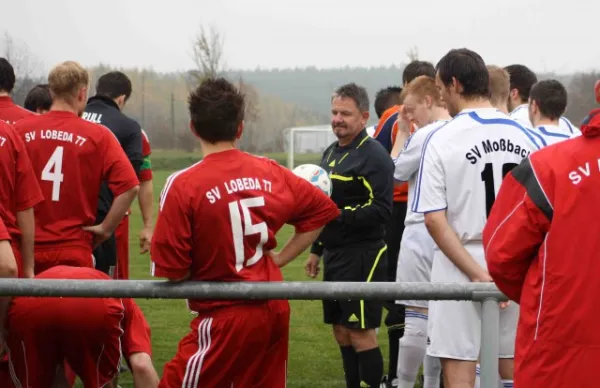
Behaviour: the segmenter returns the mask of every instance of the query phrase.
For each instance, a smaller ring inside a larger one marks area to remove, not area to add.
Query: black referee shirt
[[[384,238],[385,228],[390,221],[392,213],[393,189],[394,184],[393,177],[394,166],[390,155],[380,143],[372,138],[363,130],[353,141],[350,145],[342,147],[335,142],[325,150],[320,164],[329,174],[332,181],[332,193],[331,197],[341,211],[340,217],[328,224],[312,247],[311,252],[321,255],[324,249],[332,249],[346,246],[378,241]]]

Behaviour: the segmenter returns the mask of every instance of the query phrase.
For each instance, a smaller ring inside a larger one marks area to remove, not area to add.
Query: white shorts
[[[396,278],[396,282],[430,282],[434,252],[436,245],[429,233],[424,223],[406,225],[402,237],[399,254]],[[398,301],[395,303],[414,307],[427,308],[430,302],[426,300],[408,300],[406,301]]]
[[[459,360],[474,361],[478,359],[482,340],[481,335],[482,309],[480,302],[460,301],[429,301],[429,308],[428,332],[430,341],[427,351],[429,356]],[[514,349],[516,330],[519,314],[519,306],[512,300],[508,307],[500,310],[499,333],[499,358],[514,358]],[[436,249],[432,270],[432,283],[466,283],[470,281],[442,252]],[[484,256],[484,250],[482,244],[468,244],[464,246],[471,255],[482,267],[487,269]]]

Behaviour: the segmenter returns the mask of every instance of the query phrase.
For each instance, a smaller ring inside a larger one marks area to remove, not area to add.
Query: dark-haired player
[[[15,104],[10,96],[10,94],[15,86],[16,78],[14,70],[12,66],[6,58],[0,58],[0,120],[13,124],[26,117],[34,115],[35,114]]]
[[[208,78],[188,97],[192,132],[198,136],[204,157],[202,161],[170,176],[161,194],[158,218],[151,249],[153,275],[167,278],[173,281],[191,280],[235,282],[242,281],[282,281],[280,268],[301,254],[317,237],[325,224],[338,217],[340,213],[335,204],[321,191],[272,160],[247,154],[236,149],[235,143],[243,134],[244,98],[234,86],[223,78]],[[191,324],[191,332],[183,338],[174,358],[165,365],[160,387],[256,387],[283,388],[286,384],[286,374],[289,324],[289,306],[288,301],[188,300],[189,308],[198,314]],[[295,234],[279,253],[271,252],[276,246],[275,234],[286,223],[296,226]]]
[[[567,92],[565,88],[559,81],[553,80],[545,80],[537,83],[532,87],[529,98],[528,111],[530,120],[534,127],[534,131],[544,138],[546,145],[550,145],[576,136],[569,130],[560,126],[561,117],[566,109],[567,103]]]
[[[487,270],[482,242],[482,231],[503,177],[533,151],[539,148],[530,132],[492,106],[489,100],[489,74],[483,59],[476,53],[467,49],[456,49],[448,52],[437,65],[436,83],[453,120],[433,131],[424,142],[420,166],[421,172],[417,178],[412,210],[424,214],[425,225],[439,249],[435,251],[431,275],[431,283],[492,282]],[[429,343],[427,354],[442,359],[445,388],[473,386],[481,341],[481,304],[474,302],[429,301]],[[512,387],[512,364],[518,307],[513,303],[500,312],[499,352],[501,376],[505,387]]]
[[[403,85],[407,86],[411,81],[420,76],[428,76],[434,79],[436,73],[435,68],[432,63],[427,61],[415,60],[407,64],[405,68],[404,68],[402,77],[403,79]]]
[[[134,120],[122,113],[122,109],[124,108],[132,93],[132,85],[130,79],[123,73],[119,71],[112,71],[101,76],[98,80],[96,86],[96,95],[89,99],[82,117],[89,121],[106,126],[115,135],[139,178],[143,161],[142,150],[142,133],[140,125]],[[116,279],[129,279],[129,274],[129,210],[112,236],[93,252],[96,259],[96,268],[106,273],[112,272],[112,276]],[[106,217],[113,202],[114,196],[106,182],[101,187],[98,205],[98,209],[96,222],[101,223]]]
[[[526,66],[518,64],[514,64],[504,68],[509,73],[510,79],[510,93],[508,101],[508,107],[510,111],[510,116],[517,121],[528,128],[532,128],[534,126],[529,117],[528,103],[532,86],[538,82],[538,78],[534,72]],[[565,117],[561,116],[559,120],[559,124],[563,132],[568,132],[572,134],[580,134],[580,130],[575,126]]]
[[[24,104],[24,108],[32,112],[40,114],[44,114],[48,112],[52,104],[52,97],[50,93],[49,86],[46,84],[39,84],[30,90],[25,99]]]
[[[65,62],[53,67],[48,78],[53,100],[51,110],[46,114],[21,120],[15,127],[23,139],[45,199],[35,207],[36,224],[35,245],[35,269],[37,273],[56,265],[65,265],[93,267],[92,246],[96,243],[102,242],[112,234],[137,194],[139,182],[131,165],[115,137],[107,128],[79,118],[85,108],[89,78],[87,71],[76,62]],[[100,186],[106,179],[116,199],[102,224],[94,225]]]

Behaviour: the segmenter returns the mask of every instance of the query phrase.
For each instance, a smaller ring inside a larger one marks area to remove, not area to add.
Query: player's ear
[[[454,91],[459,94],[462,94],[463,90],[463,88],[459,81],[454,77],[452,77],[452,82],[451,86]]]
[[[197,133],[193,124],[193,122],[194,121],[190,120],[189,125],[189,127],[192,133],[193,134],[197,137],[199,137]]]
[[[242,120],[238,126],[237,134],[236,135],[236,139],[240,139],[242,135],[244,127],[244,121]]]
[[[425,97],[425,102],[428,109],[431,109],[433,104],[433,102],[431,96],[427,95]]]
[[[366,112],[362,112],[362,124],[363,128],[366,127],[366,123],[368,122],[370,116],[370,112],[368,111],[364,111]]]

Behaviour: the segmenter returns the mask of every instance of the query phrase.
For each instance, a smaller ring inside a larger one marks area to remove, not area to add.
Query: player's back
[[[445,187],[446,193],[448,221],[463,243],[481,241],[483,228],[500,187],[503,177],[533,151],[539,148],[533,137],[526,129],[497,110],[492,108],[464,110],[444,126],[431,133],[425,144],[423,153],[433,153],[439,161],[438,165],[443,166],[445,181],[435,182]],[[417,182],[416,197],[429,195],[426,192],[420,193],[420,177]],[[421,168],[420,175],[429,173]]]
[[[280,270],[271,259],[267,257],[267,252],[277,247],[276,233],[286,223],[293,225],[299,233],[316,230],[340,215],[336,206],[323,192],[274,161],[232,149],[207,155],[201,162],[168,177],[161,195],[158,218],[152,243],[152,272],[154,276],[176,279],[189,278],[193,280],[234,282],[239,281],[281,281],[282,277]],[[240,301],[203,301],[189,300],[190,310],[198,311],[215,307],[240,303]]]
[[[568,128],[564,128],[560,126],[548,125],[542,125],[532,129],[532,133],[533,132],[543,138],[544,142],[543,146],[548,146],[569,139],[578,135],[573,132],[571,132]]]
[[[91,248],[92,236],[80,228],[85,225],[92,225],[95,219],[99,188],[108,171],[106,161],[111,155],[111,132],[104,127],[88,122],[69,112],[59,111],[52,111],[46,114],[25,119],[17,123],[15,127],[24,141],[34,169],[40,184],[45,200],[35,207],[36,227],[36,250],[53,248],[57,246],[80,246]]]

